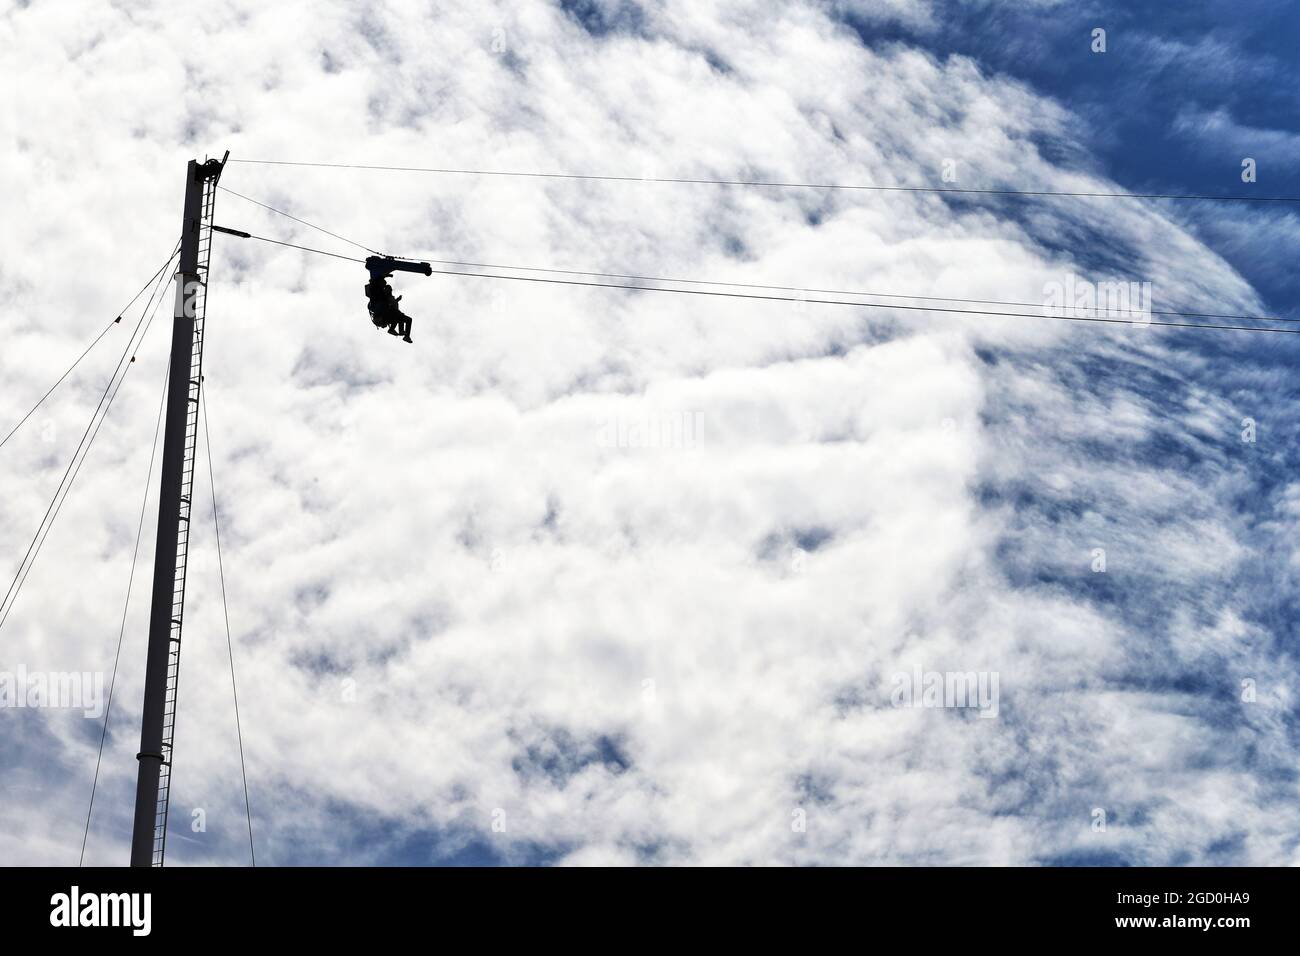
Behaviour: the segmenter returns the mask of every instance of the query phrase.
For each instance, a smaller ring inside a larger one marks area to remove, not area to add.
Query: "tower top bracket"
[[[220,177],[230,154],[227,149],[220,160],[214,159],[206,159],[203,163],[198,165],[198,172],[200,180],[211,180],[215,183]]]

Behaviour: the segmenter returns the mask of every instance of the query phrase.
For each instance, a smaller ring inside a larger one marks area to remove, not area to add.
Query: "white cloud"
[[[1300,147],[1300,135],[1284,130],[1259,128],[1241,124],[1225,110],[1186,110],[1180,113],[1175,122],[1174,129],[1211,146],[1217,151],[1240,144],[1254,155],[1281,163],[1288,163]]]
[[[444,852],[476,842],[511,860],[537,853],[562,861],[1020,863],[1107,852],[1145,863],[1208,859],[1240,833],[1240,862],[1285,862],[1279,835],[1297,822],[1275,779],[1231,756],[1245,738],[1280,754],[1288,665],[1231,603],[1234,575],[1262,546],[1232,501],[1254,478],[1231,413],[1234,383],[1176,332],[1106,332],[1044,322],[806,306],[435,277],[397,280],[416,321],[414,348],[374,334],[364,316],[361,266],[222,237],[215,257],[207,372],[251,786],[266,860],[411,859],[401,835],[425,832]],[[1034,135],[1068,136],[1070,116],[1025,88],[984,76],[971,61],[867,50],[815,7],[769,7],[657,3],[637,18],[609,7],[602,37],[544,4],[435,11],[394,3],[362,17],[345,6],[206,4],[191,23],[153,10],[12,10],[2,26],[23,80],[5,120],[4,177],[20,184],[4,239],[1,421],[21,413],[175,236],[182,162],[195,154],[491,169],[936,185],[946,157],[974,180],[1059,189],[1111,184],[1054,168],[1029,144]],[[755,282],[1036,301],[1046,281],[1086,268],[1040,238],[1107,235],[1167,305],[1257,306],[1251,289],[1221,260],[1147,205],[1057,202],[1027,212],[925,196],[530,180],[230,165],[226,185],[380,249],[454,259]],[[145,350],[0,643],[8,660],[101,668],[109,661],[162,367],[161,331]],[[241,802],[209,528],[196,528],[170,853],[179,862],[240,860]],[[76,850],[97,737],[71,720],[48,718],[57,745],[19,748],[35,790],[5,790],[0,853],[11,862],[65,862]],[[0,542],[24,543],[96,382],[91,374],[53,403],[54,449],[26,432],[4,449]],[[139,601],[126,636],[120,702],[89,859],[124,858],[144,644]],[[1001,674],[999,719],[889,707],[889,675],[910,666]],[[357,251],[223,193],[217,221],[347,255]],[[697,415],[698,441],[629,448],[601,438],[611,422],[636,428]],[[1113,552],[1108,586],[1151,589],[1148,601],[1103,600],[1087,563],[1099,535]],[[1142,448],[1161,440],[1192,442],[1206,463],[1185,470]],[[1251,711],[1234,696],[1239,671],[1273,675]],[[1164,631],[1149,622],[1194,587],[1205,596]],[[184,826],[194,806],[209,808],[209,835]],[[1113,829],[1090,832],[1095,806],[1111,807]],[[794,808],[807,810],[807,833],[790,831]]]

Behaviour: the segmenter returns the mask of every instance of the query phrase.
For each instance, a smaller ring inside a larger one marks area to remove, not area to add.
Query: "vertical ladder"
[[[206,294],[212,238],[213,217],[217,179],[204,178],[199,232],[197,286],[193,293],[194,325],[188,374],[187,402],[176,546],[176,565],[173,583],[163,716],[162,757],[154,822],[152,866],[161,867],[164,859],[169,803],[169,795],[180,664],[189,537],[191,520],[193,480],[198,434]]]

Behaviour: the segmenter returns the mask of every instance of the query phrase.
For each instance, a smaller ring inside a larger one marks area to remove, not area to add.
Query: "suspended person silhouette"
[[[386,280],[396,271],[414,272],[426,275],[432,274],[429,263],[417,263],[394,259],[390,257],[370,257],[365,262],[370,275],[370,280],[365,287],[371,321],[376,327],[386,329],[389,334],[402,337],[403,341],[411,343],[410,333],[412,321],[410,317],[401,312],[398,306],[402,297],[394,297],[393,292]]]
[[[413,342],[410,336],[411,326],[411,318],[403,313],[397,307],[397,303],[401,302],[402,296],[397,296],[393,303],[393,321],[388,330],[389,334],[401,336],[404,342],[409,343]]]
[[[368,308],[372,322],[378,328],[386,329],[389,334],[402,337],[404,341],[410,343],[411,318],[400,311],[398,304],[402,297],[394,297],[393,292],[385,277],[375,277],[367,284],[365,290],[368,300]]]

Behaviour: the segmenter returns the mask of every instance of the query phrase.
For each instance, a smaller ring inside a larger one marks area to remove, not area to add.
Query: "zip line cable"
[[[1036,308],[1046,308],[1041,303],[874,292],[861,290],[842,290],[706,280],[674,278],[536,267],[527,267],[408,256],[402,258],[419,259],[432,263],[465,267],[548,273],[552,274],[626,279],[639,281],[702,285],[822,294],[843,295],[981,304]],[[1187,317],[1227,319],[1244,321],[1300,323],[1300,319],[1278,317],[1152,309],[1149,314]],[[1114,311],[1128,314],[1141,315],[1147,313],[1129,309]]]
[[[292,215],[286,212],[241,194],[221,185],[216,185],[218,189],[268,210],[295,221],[376,255],[380,254],[376,250],[324,228]]]
[[[1216,325],[1212,324],[1169,322],[1156,320],[1138,323],[1131,319],[1105,318],[1097,316],[1066,316],[1025,313],[872,303],[790,296],[776,296],[690,289],[680,289],[519,276],[495,275],[447,270],[431,270],[436,274],[522,281],[561,285],[698,295],[769,301],[801,302],[808,304],[837,305],[867,308],[974,315],[1033,318],[1050,320],[1106,323],[1130,326],[1136,324],[1181,328],[1248,332],[1300,334],[1300,329]]]
[[[1226,202],[1300,203],[1300,197],[1262,197],[1217,195],[1005,189],[794,182],[663,177],[646,177],[525,171],[511,171],[426,167],[241,159],[230,159],[230,163],[282,166],[410,172],[441,174],[616,182],[838,190],[1043,197],[1107,198]]]
[[[365,260],[300,245],[284,241],[267,238],[250,234],[247,234],[247,238],[256,239],[265,242],[331,257],[364,264]]]
[[[165,276],[161,274],[112,375],[109,380],[49,505],[0,606],[0,629],[4,625],[16,602],[22,588],[88,454],[134,360],[133,349],[140,346],[163,300],[160,296],[155,304],[154,299],[164,284]],[[137,342],[136,336],[145,322],[146,313],[150,318]],[[165,272],[166,267],[178,254],[174,252],[160,272]],[[151,305],[154,311],[149,314]]]
[[[92,786],[78,867],[83,866],[98,780],[110,717],[122,647],[147,507],[153,466],[155,461],[168,388],[170,361],[164,373],[162,393],[151,448],[151,455],[146,473],[145,487],[132,557],[124,606],[115,656]]]
[[[1028,318],[1058,321],[1089,322],[1130,326],[1136,324],[1177,328],[1265,333],[1280,333],[1300,334],[1300,329],[1176,322],[1156,320],[1138,322],[1132,319],[1110,318],[1099,316],[1075,316],[909,305],[789,296],[763,295],[759,294],[582,281],[433,269],[434,274],[540,283],[580,287],[605,288],[632,291],[659,292],[766,301],[778,301],[810,304],[847,306],[860,308],[1017,318]],[[248,238],[354,262],[365,262],[358,259],[247,233]]]
[[[223,609],[231,674],[232,692],[239,748],[241,771],[245,799],[251,863],[255,869],[256,865],[250,802],[242,736],[242,725],[239,711],[235,665],[233,657],[233,643],[231,635],[221,542],[217,501],[215,491],[215,482],[205,393],[201,393],[200,398],[203,416],[204,436],[208,462],[214,526]]]
[[[124,313],[129,310],[143,293],[166,267],[165,263],[156,273],[148,279],[127,304],[118,313],[116,318],[108,324],[72,364],[49,389],[0,442],[0,448],[16,433],[79,364],[107,333],[115,325],[120,324]]]
[[[904,299],[1035,308],[1045,308],[1039,303],[909,294],[883,293],[860,290],[844,290],[649,276],[630,274],[558,269],[543,267],[530,267],[430,258],[423,261],[446,265],[565,275],[625,279],[643,282],[656,282],[834,295],[847,295],[879,298]],[[1223,313],[1168,310],[1150,310],[1150,314],[1189,318],[1209,318],[1257,322],[1300,323],[1300,319]],[[310,222],[289,215],[255,200],[247,200],[322,232],[372,252],[370,248]],[[290,243],[249,234],[250,238],[356,262],[364,260]],[[1108,315],[1123,314],[1144,315],[1149,313],[1128,309],[1108,311]],[[407,259],[424,258],[413,256],[402,256]]]

